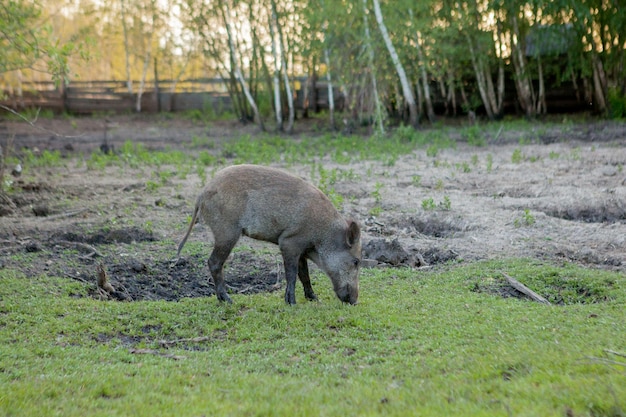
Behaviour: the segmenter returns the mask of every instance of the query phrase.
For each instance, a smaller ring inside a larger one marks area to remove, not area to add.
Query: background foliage
[[[275,110],[288,107],[287,85],[276,80],[298,76],[332,77],[333,85],[342,90],[355,120],[365,121],[382,120],[389,116],[405,117],[411,98],[400,87],[404,73],[411,86],[422,118],[431,118],[431,97],[435,94],[445,97],[447,114],[479,109],[492,118],[501,117],[507,96],[530,118],[547,112],[545,94],[547,89],[565,85],[603,114],[618,115],[626,90],[625,47],[626,9],[609,0],[520,1],[516,0],[430,0],[417,3],[404,0],[381,2],[382,22],[374,18],[374,7],[379,0],[167,0],[76,0],[11,0],[0,7],[0,83],[8,90],[18,88],[21,80],[126,79],[129,92],[141,92],[155,75],[167,80],[222,76],[238,106],[238,116],[252,118],[255,104],[268,99],[271,91],[280,91],[281,98],[270,105]],[[396,64],[384,42],[383,23],[400,61]],[[85,61],[87,52],[93,59]]]

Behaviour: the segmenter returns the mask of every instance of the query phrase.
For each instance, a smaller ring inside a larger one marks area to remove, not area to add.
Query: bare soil
[[[528,130],[502,132],[485,146],[471,146],[459,136],[456,148],[439,149],[435,156],[423,148],[398,159],[390,166],[376,160],[340,166],[323,159],[326,169],[338,168],[355,174],[334,184],[336,192],[344,196],[343,214],[359,221],[363,228],[364,256],[369,267],[406,266],[416,268],[429,268],[452,261],[463,262],[487,259],[526,257],[554,262],[573,262],[592,268],[626,271],[626,124],[617,122],[596,121],[560,126],[539,123],[530,138]],[[0,123],[1,146],[14,134],[15,155],[59,149],[63,156],[63,166],[25,170],[19,177],[10,176],[10,166],[5,177],[12,182],[12,189],[0,199],[0,268],[17,268],[27,276],[56,275],[90,283],[93,295],[128,300],[177,300],[184,297],[200,297],[214,294],[206,266],[212,240],[210,229],[197,224],[180,260],[175,260],[176,245],[184,233],[196,197],[203,183],[193,171],[187,174],[174,173],[161,187],[149,187],[149,181],[158,181],[155,172],[175,167],[115,166],[103,170],[87,168],[85,161],[94,152],[100,152],[103,144],[116,151],[127,140],[143,143],[148,150],[180,149],[192,154],[202,149],[189,146],[194,137],[208,138],[213,144],[205,150],[220,154],[220,144],[243,135],[259,135],[255,126],[224,122],[206,126],[177,118],[126,116],[113,116],[106,119],[91,118],[40,120],[35,128],[24,123],[6,122]],[[226,279],[233,293],[249,293],[278,290],[283,284],[282,261],[276,247],[244,238],[225,267]],[[115,291],[109,296],[96,288],[97,265],[102,264]],[[319,124],[300,122],[294,142],[324,130]],[[310,179],[310,164],[279,166]]]

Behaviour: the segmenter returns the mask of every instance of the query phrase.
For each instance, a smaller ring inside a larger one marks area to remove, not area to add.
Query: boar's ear
[[[351,247],[359,240],[360,236],[360,229],[357,223],[349,219],[348,223],[348,227],[346,237],[348,246]]]

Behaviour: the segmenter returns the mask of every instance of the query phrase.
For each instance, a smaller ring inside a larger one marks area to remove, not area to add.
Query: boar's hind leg
[[[232,303],[232,302],[226,291],[223,275],[223,266],[231,251],[235,245],[239,237],[229,240],[225,242],[219,241],[216,239],[214,247],[208,262],[209,269],[214,281],[216,293],[218,300]]]
[[[302,284],[304,289],[305,297],[309,300],[313,301],[318,299],[314,292],[312,288],[309,274],[307,260],[305,256],[301,255],[299,259],[298,266],[298,276]]]

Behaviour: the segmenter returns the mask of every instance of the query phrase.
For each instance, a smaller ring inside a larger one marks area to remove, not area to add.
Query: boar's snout
[[[341,301],[345,303],[349,303],[353,305],[357,304],[358,300],[358,287],[351,285],[346,285],[336,290],[336,294]]]

